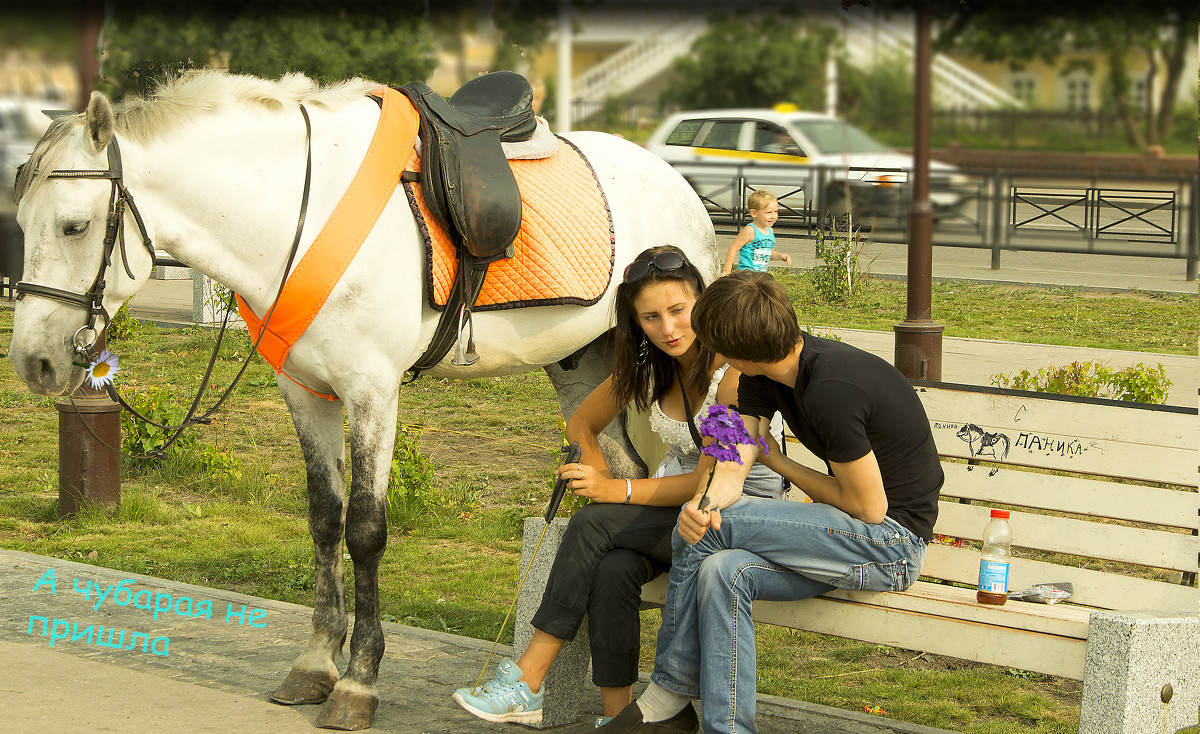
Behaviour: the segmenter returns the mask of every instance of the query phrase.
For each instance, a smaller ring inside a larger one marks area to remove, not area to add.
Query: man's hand
[[[678,529],[681,538],[691,546],[700,540],[712,525],[714,518],[716,522],[715,528],[719,529],[720,523],[720,511],[697,510],[698,498],[684,505],[679,516]]]
[[[703,476],[695,497],[682,507],[678,525],[680,535],[688,544],[693,544],[701,539],[710,527],[719,530],[721,525],[721,517],[720,510],[733,504],[741,498],[744,474],[736,463],[720,462],[710,480],[707,474]]]

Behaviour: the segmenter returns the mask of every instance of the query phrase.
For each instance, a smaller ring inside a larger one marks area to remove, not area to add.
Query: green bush
[[[816,240],[816,253],[821,263],[813,266],[808,276],[819,298],[827,304],[848,304],[863,294],[866,273],[861,268],[858,257],[862,247],[858,238],[848,232],[835,229],[828,232],[819,229]]]
[[[1161,362],[1155,367],[1149,367],[1142,363],[1119,370],[1098,363],[1077,361],[1062,367],[1047,366],[1034,374],[1025,369],[1014,376],[1001,373],[992,376],[991,381],[996,387],[1157,404],[1165,404],[1171,383]]]
[[[421,433],[398,423],[387,491],[387,521],[390,528],[405,532],[412,530],[417,519],[426,514],[437,504],[433,486],[434,465],[419,450]]]
[[[167,428],[162,428],[137,418],[127,410],[121,412],[122,431],[122,450],[128,454],[140,455],[155,451],[161,451],[175,431],[167,429],[180,424],[188,414],[186,408],[182,405],[177,388],[171,385],[159,386],[143,389],[128,386],[124,388],[126,401],[141,414]],[[168,455],[181,456],[188,454],[195,448],[197,438],[194,430],[186,430],[168,450]]]
[[[139,321],[129,315],[129,306],[133,298],[127,299],[113,316],[105,330],[106,342],[114,342],[134,336],[139,330],[141,325]]]

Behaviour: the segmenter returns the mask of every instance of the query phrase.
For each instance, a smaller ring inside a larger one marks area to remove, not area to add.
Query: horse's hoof
[[[336,676],[325,673],[297,671],[292,670],[283,683],[270,697],[273,702],[285,705],[318,704],[326,701],[337,680]]]
[[[378,702],[377,696],[367,694],[338,691],[331,694],[322,707],[316,721],[316,727],[348,731],[356,731],[370,728]]]

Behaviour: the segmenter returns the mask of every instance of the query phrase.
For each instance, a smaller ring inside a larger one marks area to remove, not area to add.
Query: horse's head
[[[59,118],[50,127],[17,177],[17,221],[24,233],[24,274],[16,289],[18,295],[13,336],[9,356],[17,372],[33,393],[48,395],[66,394],[78,387],[85,376],[80,364],[117,308],[148,278],[153,266],[153,252],[132,202],[126,198],[118,149],[114,137],[115,115],[106,97],[94,92],[85,113]],[[121,231],[125,222],[133,225],[129,232]]]

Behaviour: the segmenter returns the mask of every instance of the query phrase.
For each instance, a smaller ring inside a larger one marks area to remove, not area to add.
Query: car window
[[[755,125],[753,141],[753,150],[759,152],[773,153],[800,156],[805,154],[790,135],[781,127],[775,124],[759,120]]]
[[[668,136],[665,142],[666,145],[692,146],[698,133],[704,125],[705,120],[699,119],[688,119],[680,122]]]
[[[731,150],[738,150],[738,140],[743,121],[739,120],[720,120],[713,123],[708,133],[700,143],[701,147]]]
[[[860,129],[839,120],[827,119],[798,119],[793,121],[793,125],[823,154],[853,153],[882,153],[891,152],[890,148]]]

